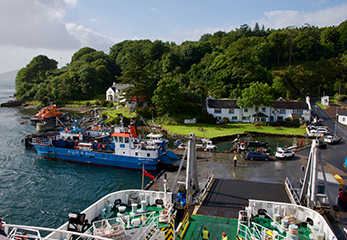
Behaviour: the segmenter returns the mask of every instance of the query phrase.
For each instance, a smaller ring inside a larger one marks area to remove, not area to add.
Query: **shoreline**
[[[261,132],[257,132],[249,131],[251,132],[246,132],[241,134],[237,134],[237,133],[229,135],[224,135],[210,138],[208,138],[214,142],[221,142],[225,141],[234,140],[235,138],[246,137],[265,136],[284,137],[291,138],[293,137],[305,139],[305,135],[282,134],[271,133]],[[82,106],[75,107],[73,106],[63,106],[58,108],[64,111],[72,111],[77,112],[83,114],[91,114],[93,110],[93,109],[89,107],[89,108]],[[33,109],[38,109],[42,108],[37,105],[26,105],[22,103],[22,104],[18,106],[18,103],[24,101],[10,101],[6,103],[12,103],[15,105],[11,106],[5,106],[10,108]],[[164,135],[168,135],[173,138],[189,139],[189,136],[172,133],[163,127],[161,127],[160,130],[163,134]],[[201,140],[203,138],[199,137],[196,137],[197,140]],[[311,139],[311,137],[308,137],[308,139]],[[3,107],[3,104],[0,105]]]

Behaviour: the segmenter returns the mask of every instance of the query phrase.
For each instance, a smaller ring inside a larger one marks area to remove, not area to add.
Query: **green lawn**
[[[198,124],[167,125],[162,126],[172,133],[182,135],[188,135],[193,131],[197,137],[204,137],[204,133],[203,128],[205,128],[205,138],[211,138],[221,136],[225,136],[245,133],[246,132],[260,132],[276,134],[293,135],[300,135],[304,136],[306,134],[306,130],[304,129],[288,127],[277,127],[263,126],[256,128],[254,124],[238,123],[232,123],[224,124],[225,127],[221,127],[221,125],[217,125],[211,124],[212,125],[204,124]]]

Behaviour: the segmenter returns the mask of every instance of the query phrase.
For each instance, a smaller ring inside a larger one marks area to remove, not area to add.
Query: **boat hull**
[[[146,170],[156,170],[158,162],[158,158],[154,158],[138,157],[122,155],[117,154],[113,153],[90,151],[86,151],[74,149],[70,149],[54,147],[43,144],[32,143],[39,156],[45,158],[81,163],[97,165],[109,166],[122,168],[135,169],[139,170],[143,168],[143,165]]]
[[[62,115],[55,116],[46,118],[42,118],[38,117],[35,116],[30,119],[32,123],[37,124],[35,123],[48,122],[56,121],[57,117],[58,118],[61,120],[65,120],[67,115],[67,113],[63,113]]]

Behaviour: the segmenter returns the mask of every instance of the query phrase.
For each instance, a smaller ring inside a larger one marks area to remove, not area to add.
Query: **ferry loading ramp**
[[[291,203],[286,192],[283,184],[267,183],[238,180],[215,179],[197,213],[201,215],[230,218],[238,218],[238,211],[247,205],[249,199],[266,200],[271,201]]]

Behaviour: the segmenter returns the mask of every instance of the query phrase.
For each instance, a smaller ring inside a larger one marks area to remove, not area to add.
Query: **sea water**
[[[35,149],[26,149],[21,140],[26,136],[36,132],[36,127],[30,123],[30,117],[38,111],[36,110],[26,110],[14,108],[0,108],[0,202],[0,217],[7,223],[55,228],[65,223],[68,219],[67,217],[69,212],[80,212],[105,195],[115,191],[127,189],[141,189],[142,181],[141,171],[132,170],[67,162],[58,160],[51,160],[38,157]],[[7,102],[14,93],[15,89],[5,89],[0,87],[0,103]],[[145,177],[145,184],[147,184],[151,179]]]

